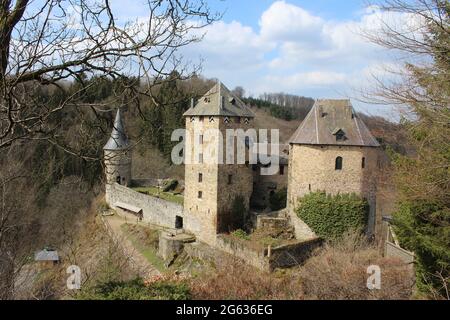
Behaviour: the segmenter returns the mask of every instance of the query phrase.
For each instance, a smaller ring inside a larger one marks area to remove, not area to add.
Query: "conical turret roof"
[[[129,143],[127,137],[125,133],[124,127],[122,122],[120,109],[118,109],[116,115],[114,123],[112,132],[110,137],[103,149],[106,150],[123,150],[128,148],[129,147]]]

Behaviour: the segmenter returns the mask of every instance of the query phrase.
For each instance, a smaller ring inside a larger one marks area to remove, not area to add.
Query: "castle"
[[[187,148],[184,157],[197,157],[196,161],[186,161],[185,172],[184,202],[182,206],[161,199],[138,193],[128,188],[133,182],[131,175],[131,153],[119,110],[117,112],[111,137],[104,148],[106,176],[106,200],[111,207],[120,209],[139,215],[143,221],[163,227],[178,229],[195,236],[198,241],[215,247],[219,234],[228,232],[233,218],[231,213],[234,200],[238,197],[242,199],[247,213],[254,204],[264,205],[272,193],[283,188],[288,190],[287,208],[285,213],[290,225],[294,228],[296,238],[305,240],[314,238],[315,234],[294,212],[298,198],[312,191],[324,191],[331,194],[344,193],[356,193],[368,200],[370,206],[369,223],[367,232],[370,236],[374,233],[376,220],[376,178],[379,160],[380,146],[361,119],[355,112],[349,100],[317,100],[312,109],[290,140],[279,156],[277,173],[273,175],[264,175],[260,173],[264,165],[260,163],[254,164],[240,164],[208,163],[203,160],[203,154],[194,153],[194,144],[186,144]],[[214,139],[205,141],[204,137],[209,129],[214,129],[225,137],[224,145],[228,143],[226,133],[226,129],[241,129],[245,131],[253,127],[255,115],[244,103],[219,82],[184,113],[187,134],[192,134],[204,148],[216,148],[221,141]]]

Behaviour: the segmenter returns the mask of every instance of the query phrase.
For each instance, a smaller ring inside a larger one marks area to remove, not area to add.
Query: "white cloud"
[[[314,87],[321,86],[332,86],[346,81],[346,75],[342,73],[326,71],[315,71],[311,72],[301,72],[285,76],[266,76],[265,81],[271,84],[276,83],[286,89],[290,89],[292,90],[296,89],[300,86]]]
[[[363,31],[373,32],[383,27],[382,20],[397,29],[404,29],[412,25],[417,25],[417,19],[409,15],[397,13],[383,13],[376,7],[372,6],[358,13],[357,18],[343,21],[329,20],[313,14],[298,6],[282,1],[276,1],[260,16],[258,29],[253,29],[242,22],[218,22],[206,28],[206,34],[203,41],[187,49],[188,57],[200,56],[204,58],[204,72],[206,76],[219,78],[230,87],[241,85],[249,92],[257,95],[265,91],[281,91],[312,96],[316,98],[343,95],[353,95],[351,91],[360,86],[368,86],[372,74],[379,75],[381,65],[396,65],[391,54],[386,50],[371,43],[363,37]]]
[[[278,1],[273,4],[263,13],[259,22],[260,28],[260,34],[262,38],[268,41],[300,41],[306,44],[313,44],[318,40],[316,36],[318,30],[322,28],[324,21],[319,17],[313,15],[302,8],[282,1]]]

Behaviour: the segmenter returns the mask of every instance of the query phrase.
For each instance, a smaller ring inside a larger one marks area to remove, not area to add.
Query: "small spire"
[[[110,138],[106,144],[103,149],[106,150],[121,150],[125,149],[129,147],[129,143],[127,137],[125,133],[124,127],[122,122],[120,108],[118,108]]]

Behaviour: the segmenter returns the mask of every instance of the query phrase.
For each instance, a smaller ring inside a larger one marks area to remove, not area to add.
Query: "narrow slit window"
[[[198,182],[201,183],[202,183],[203,179],[203,174],[201,173],[199,173],[198,178]]]
[[[362,169],[364,169],[366,165],[366,159],[364,156],[362,159]]]
[[[202,199],[203,194],[202,191],[198,191],[198,199]]]
[[[231,185],[232,183],[232,176],[230,173],[228,176],[228,184]]]
[[[337,157],[335,163],[335,170],[342,170],[343,166],[343,158],[341,157]]]

